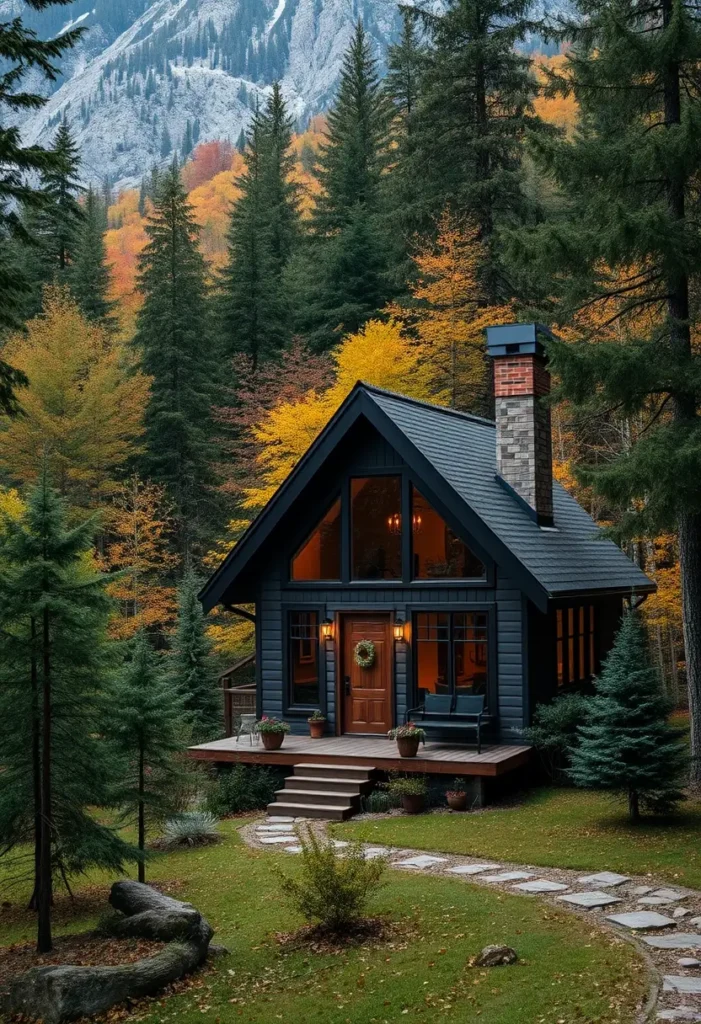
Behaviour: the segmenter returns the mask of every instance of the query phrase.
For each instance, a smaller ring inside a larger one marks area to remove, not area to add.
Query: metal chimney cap
[[[486,328],[487,340],[487,350],[490,357],[496,357],[531,354],[544,358],[547,354],[541,337],[554,338],[552,332],[544,325],[536,323],[517,323],[494,326]]]

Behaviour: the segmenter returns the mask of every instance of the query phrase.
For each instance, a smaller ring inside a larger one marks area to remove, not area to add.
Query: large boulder
[[[4,1012],[42,1019],[47,1024],[57,1024],[100,1013],[125,1000],[153,994],[198,968],[206,959],[213,930],[193,905],[172,899],[141,883],[126,881],[113,884],[109,900],[112,905],[121,915],[108,923],[109,933],[118,937],[139,937],[169,943],[159,954],[130,964],[103,967],[53,966],[34,968],[13,980],[2,1008]]]

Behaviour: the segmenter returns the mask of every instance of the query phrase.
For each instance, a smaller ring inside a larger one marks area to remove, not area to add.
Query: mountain
[[[263,103],[273,81],[279,80],[293,117],[303,126],[310,116],[325,109],[334,93],[343,56],[357,19],[361,17],[381,64],[389,42],[395,37],[400,25],[397,0],[76,0],[70,5],[39,13],[31,12],[21,0],[0,0],[0,20],[19,14],[44,37],[57,35],[79,24],[86,29],[82,40],[63,62],[62,75],[45,106],[22,120],[24,140],[49,144],[62,117],[71,123],[82,151],[84,178],[94,182],[107,180],[118,188],[135,184],[153,165],[172,159],[174,152],[186,157],[197,142],[216,139],[237,142],[257,103]]]

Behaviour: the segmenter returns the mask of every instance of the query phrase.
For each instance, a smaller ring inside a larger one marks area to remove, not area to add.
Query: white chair
[[[257,719],[255,714],[242,714],[239,719],[236,736],[238,743],[242,735],[249,735],[250,744],[252,747],[255,736],[255,742],[259,743],[259,735],[257,725]]]

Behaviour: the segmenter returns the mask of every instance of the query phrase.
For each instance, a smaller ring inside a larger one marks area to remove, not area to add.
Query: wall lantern
[[[332,618],[326,617],[321,624],[321,635],[324,640],[333,639],[334,625]]]
[[[402,618],[398,618],[394,620],[393,629],[393,633],[395,641],[400,641],[404,640],[405,636],[405,622]]]

